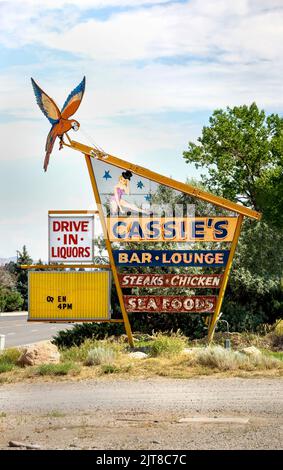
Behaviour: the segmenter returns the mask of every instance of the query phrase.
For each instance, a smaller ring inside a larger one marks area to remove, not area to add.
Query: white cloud
[[[39,6],[38,2],[21,2],[14,12],[15,2],[7,4],[2,17],[2,40],[18,46],[17,38],[24,44],[39,44],[55,49],[82,54],[93,59],[103,61],[148,60],[163,57],[171,57],[185,55],[211,58],[225,62],[225,58],[239,61],[272,60],[281,58],[281,48],[283,29],[282,15],[283,11],[283,3],[273,1],[265,9],[255,2],[246,0],[231,1],[223,0],[198,0],[192,0],[186,3],[163,4],[154,5],[157,2],[113,2],[67,2],[78,8],[71,11],[67,8],[63,15],[58,16],[58,11],[51,13],[52,6],[61,7],[68,4],[62,0]],[[79,20],[78,9],[103,5],[137,5],[141,8],[114,13],[106,21],[93,18]],[[145,3],[152,5],[150,8],[143,8]],[[5,31],[11,34],[6,35]]]
[[[176,143],[180,137],[176,126],[170,133],[166,127],[160,131],[160,124],[150,121],[149,115],[162,112],[208,110],[256,101],[260,107],[282,110],[282,65],[281,48],[283,32],[283,23],[280,17],[282,2],[271,0],[266,9],[263,1],[241,0],[236,2],[224,0],[205,0],[193,0],[189,2],[154,6],[154,1],[118,2],[111,0],[107,2],[78,1],[79,8],[102,5],[137,5],[141,7],[114,14],[104,21],[92,19],[80,21],[67,31],[53,32],[47,16],[55,5],[59,7],[68,3],[61,0],[41,4],[42,14],[33,21],[29,21],[31,12],[39,13],[39,3],[34,1],[0,3],[11,16],[2,15],[3,31],[14,27],[13,40],[17,43],[17,33],[28,43],[34,46],[48,47],[81,54],[81,58],[75,61],[66,57],[61,60],[53,54],[41,62],[17,67],[10,67],[0,75],[0,97],[2,117],[15,117],[21,121],[16,124],[7,122],[0,126],[0,132],[10,137],[16,134],[21,136],[21,142],[33,135],[34,123],[40,128],[40,142],[44,138],[50,128],[47,120],[44,128],[44,119],[36,105],[28,76],[33,75],[42,87],[61,107],[70,90],[81,80],[83,74],[87,75],[87,87],[85,97],[77,115],[80,124],[93,123],[95,134],[100,133],[104,143],[107,134],[112,137],[122,135],[127,139],[131,150],[135,147],[147,149],[146,134],[150,133],[150,126],[145,132],[141,120],[137,122],[137,128],[129,133],[126,123],[120,127],[111,120],[116,116],[146,115],[154,130],[150,139],[152,147],[157,142]],[[16,4],[17,8],[13,27],[9,22]],[[180,56],[185,56],[190,62],[178,61]],[[141,8],[146,2],[151,8]],[[56,68],[56,80],[51,71]],[[44,79],[38,79],[38,75],[44,75]],[[160,61],[161,56],[168,63]],[[26,149],[31,150],[27,141]],[[65,22],[64,16],[58,20]],[[169,134],[173,140],[165,138]],[[71,6],[76,2],[68,1]],[[30,123],[22,121],[32,119]],[[140,59],[145,61],[141,66]]]

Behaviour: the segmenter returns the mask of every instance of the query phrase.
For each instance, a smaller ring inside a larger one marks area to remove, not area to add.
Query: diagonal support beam
[[[212,341],[214,334],[217,321],[218,320],[222,305],[230,273],[234,256],[239,238],[243,219],[243,215],[239,215],[238,218],[236,227],[233,239],[231,246],[229,255],[227,263],[224,271],[222,280],[214,313],[209,326],[208,336],[208,340],[209,344]]]

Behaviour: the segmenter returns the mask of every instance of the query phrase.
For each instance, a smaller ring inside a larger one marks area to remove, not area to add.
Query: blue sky
[[[30,83],[31,75],[61,107],[68,94],[86,74],[87,82],[85,96],[76,117],[81,124],[81,131],[71,136],[87,144],[97,143],[107,151],[156,171],[183,181],[188,177],[198,177],[194,167],[186,165],[181,155],[189,140],[195,141],[215,108],[245,104],[255,101],[268,112],[283,113],[282,72],[283,0],[184,0],[180,1],[152,0],[52,0],[41,2],[34,0],[0,1],[0,178],[1,223],[0,228],[0,257],[13,256],[25,243],[34,259],[47,258],[47,213],[49,209],[92,209],[94,204],[85,164],[79,153],[55,147],[46,175],[42,168],[46,136],[49,131],[49,123],[37,107]]]

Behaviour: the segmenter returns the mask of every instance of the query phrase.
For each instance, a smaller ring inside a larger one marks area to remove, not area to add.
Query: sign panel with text
[[[215,308],[217,296],[140,296],[124,295],[125,306],[128,312],[166,312],[171,313],[178,312],[201,313],[213,313]]]
[[[163,218],[155,217],[112,217],[107,217],[107,225],[110,241],[129,242],[194,242],[198,241],[209,242],[231,242],[234,234],[237,221],[237,217],[161,217]]]
[[[202,275],[196,274],[151,274],[119,274],[119,280],[122,288],[143,287],[151,288],[170,287],[184,287],[193,289],[198,288],[219,288],[221,283],[222,275],[218,274],[206,274]]]
[[[47,272],[40,271],[36,272],[31,271],[29,274],[29,313],[28,320],[53,321],[82,321],[105,320],[110,318],[110,298],[111,276],[109,271],[101,271],[85,272],[81,271]]]
[[[94,222],[94,215],[82,216],[57,216],[49,215],[49,262],[93,262],[93,244]]]
[[[227,262],[229,254],[229,250],[113,250],[114,259],[117,266],[179,266],[202,267],[206,266],[215,267],[224,267]]]

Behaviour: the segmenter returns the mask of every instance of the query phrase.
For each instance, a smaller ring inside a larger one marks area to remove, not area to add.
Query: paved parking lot
[[[51,339],[58,331],[72,328],[74,324],[66,323],[68,324],[56,323],[50,323],[28,322],[27,319],[27,314],[17,314],[14,316],[0,316],[0,335],[5,335],[5,348],[19,346],[44,340]]]

